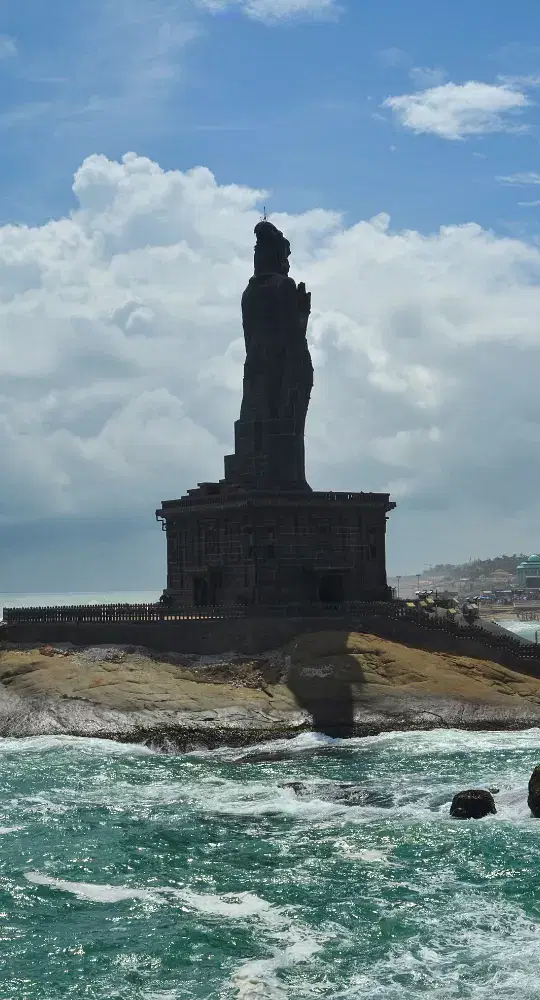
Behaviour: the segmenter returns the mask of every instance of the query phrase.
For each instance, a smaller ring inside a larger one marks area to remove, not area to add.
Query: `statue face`
[[[265,272],[288,275],[290,267],[288,259],[291,251],[290,243],[274,225],[265,220],[257,225],[255,229],[257,240],[255,251],[255,271],[261,273]]]

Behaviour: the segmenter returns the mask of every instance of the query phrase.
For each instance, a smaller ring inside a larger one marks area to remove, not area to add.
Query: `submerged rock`
[[[372,806],[382,808],[390,808],[393,804],[393,799],[391,795],[351,783],[314,784],[309,785],[299,781],[286,782],[282,787],[292,789],[297,796],[304,798],[322,800],[350,806]]]
[[[527,803],[532,814],[536,818],[540,818],[540,764],[533,769],[533,771],[528,786],[528,796]]]
[[[478,819],[490,814],[496,814],[496,808],[492,793],[484,789],[470,789],[457,793],[453,798],[450,809],[450,815],[454,818],[467,819],[471,818]]]

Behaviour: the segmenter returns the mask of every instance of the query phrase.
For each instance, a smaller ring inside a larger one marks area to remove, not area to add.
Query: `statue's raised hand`
[[[297,297],[299,314],[304,318],[307,323],[311,310],[311,293],[306,291],[306,287],[304,282],[299,282],[297,289]]]

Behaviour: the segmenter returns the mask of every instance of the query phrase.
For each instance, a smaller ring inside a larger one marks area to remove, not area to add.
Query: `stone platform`
[[[201,484],[182,498],[163,502],[156,514],[167,534],[167,595],[174,604],[197,607],[227,605],[249,606],[384,600],[389,594],[386,575],[385,544],[387,514],[395,506],[386,494],[374,493],[250,491],[221,482]]]

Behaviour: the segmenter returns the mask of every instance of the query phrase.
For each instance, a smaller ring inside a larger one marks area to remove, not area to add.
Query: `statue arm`
[[[307,327],[311,311],[311,293],[306,291],[306,287],[304,282],[300,282],[297,288],[297,302],[300,324],[304,335],[307,335]]]

